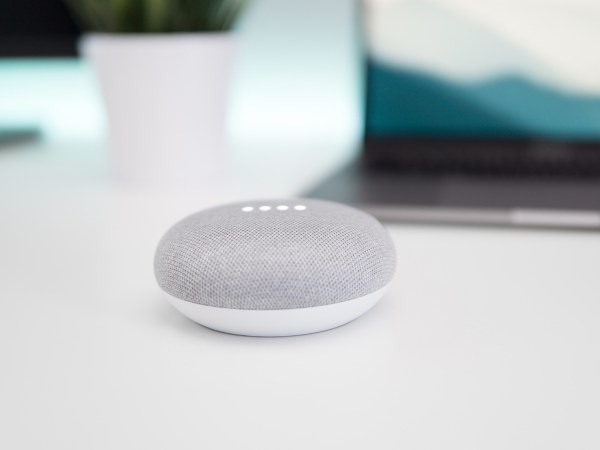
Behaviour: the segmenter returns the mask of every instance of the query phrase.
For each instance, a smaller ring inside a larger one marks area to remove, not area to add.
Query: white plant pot
[[[89,34],[82,39],[81,50],[95,70],[100,86],[107,116],[109,152],[112,172],[116,180],[137,183],[199,185],[223,176],[226,157],[225,122],[228,89],[236,45],[234,33],[191,33],[187,34],[141,34],[133,35]]]

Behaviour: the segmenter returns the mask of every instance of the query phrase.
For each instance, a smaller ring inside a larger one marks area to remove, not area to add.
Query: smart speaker
[[[301,199],[251,201],[221,206],[199,212],[184,219],[172,227],[160,241],[155,255],[154,268],[157,281],[172,305],[192,320],[211,329],[234,334],[253,336],[284,336],[306,334],[327,330],[352,321],[374,306],[388,289],[395,270],[395,253],[392,241],[384,228],[374,217],[351,207],[332,202]]]

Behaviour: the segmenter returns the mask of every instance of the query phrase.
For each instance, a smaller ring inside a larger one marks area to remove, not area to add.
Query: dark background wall
[[[62,1],[58,0],[0,0],[0,57],[41,56],[74,56],[76,52],[76,40],[79,33],[79,29]]]

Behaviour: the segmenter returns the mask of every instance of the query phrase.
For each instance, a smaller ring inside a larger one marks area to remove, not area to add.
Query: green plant
[[[93,31],[111,33],[160,33],[214,31],[224,31],[230,29],[240,10],[245,0],[65,0],[75,17],[81,22],[84,27]]]

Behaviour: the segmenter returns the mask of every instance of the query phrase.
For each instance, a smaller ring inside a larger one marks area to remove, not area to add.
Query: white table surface
[[[49,148],[35,146],[0,152],[0,449],[263,449],[460,449],[547,450],[600,448],[600,239],[595,233],[389,225],[398,253],[398,271],[391,290],[378,306],[357,321],[332,331],[300,337],[263,339],[233,336],[208,330],[184,318],[163,300],[152,275],[153,250],[163,231],[182,216],[215,203],[273,192],[277,195],[292,195],[308,178],[301,170],[270,185],[267,181],[253,188],[205,189],[195,193],[116,187],[107,182],[97,160],[74,147]]]

